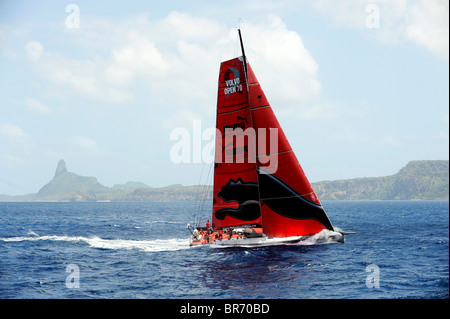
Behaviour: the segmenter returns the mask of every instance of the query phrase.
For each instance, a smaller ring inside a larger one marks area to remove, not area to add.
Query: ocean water
[[[313,240],[304,245],[234,248],[189,247],[186,225],[199,219],[205,222],[210,216],[211,205],[197,202],[132,202],[0,203],[0,298],[6,299],[102,298],[202,299],[207,298],[233,299],[237,298],[304,299],[315,298],[366,299],[384,298],[449,299],[449,201],[325,201],[323,204],[333,224],[343,230],[358,233],[345,236],[345,243],[316,244]]]

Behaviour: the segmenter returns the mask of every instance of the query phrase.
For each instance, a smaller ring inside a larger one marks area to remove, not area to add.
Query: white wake
[[[171,239],[141,240],[110,239],[104,239],[94,236],[90,237],[76,236],[63,236],[51,235],[45,236],[33,235],[31,236],[5,238],[0,238],[0,241],[7,242],[36,241],[54,241],[75,242],[73,243],[82,242],[87,243],[90,247],[102,249],[127,249],[125,250],[137,249],[150,252],[173,251],[185,249],[189,249],[189,243],[188,239],[179,239],[175,238]]]
[[[301,245],[320,245],[325,244],[340,243],[344,241],[344,236],[341,232],[337,231],[333,231],[326,229],[325,229],[320,232],[311,236],[310,236],[304,240],[299,242],[298,244]]]

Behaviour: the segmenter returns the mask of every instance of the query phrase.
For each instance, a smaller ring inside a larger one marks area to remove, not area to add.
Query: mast
[[[252,124],[252,129],[253,127],[253,117],[252,113],[251,108],[252,107],[249,94],[250,90],[250,86],[248,76],[248,71],[246,57],[243,42],[240,28],[238,28],[238,31],[243,59],[245,78],[246,82],[247,92],[248,105],[250,109],[249,117],[250,117]],[[257,188],[258,202],[259,209],[261,212],[261,197],[260,186],[258,170],[258,163],[256,166],[257,175],[256,173]],[[258,156],[257,141],[256,134],[252,135],[253,140],[253,144],[255,148],[254,152],[255,158],[255,162],[257,162],[256,160]],[[263,228],[263,220],[261,215],[261,225]]]
[[[238,32],[239,36],[241,49],[243,57],[244,69],[246,82],[247,84],[247,89],[248,87],[248,80],[247,65],[245,52],[242,38],[241,33],[241,31],[238,27]]]

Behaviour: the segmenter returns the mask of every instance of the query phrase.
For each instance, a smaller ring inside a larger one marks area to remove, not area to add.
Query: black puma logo
[[[261,201],[268,206],[272,210],[278,214],[285,217],[295,219],[313,219],[319,221],[329,230],[333,230],[333,227],[322,206],[307,199],[298,193],[290,186],[274,175],[261,173],[261,169],[258,167],[258,181],[259,179]]]
[[[237,120],[245,121],[246,123],[247,124],[248,124],[247,117],[243,118],[245,117],[237,116]]]
[[[217,219],[222,220],[227,216],[246,221],[251,221],[256,219],[261,216],[259,201],[258,182],[244,182],[240,177],[236,180],[230,179],[226,185],[222,187],[221,191],[217,195],[227,202],[235,202],[239,203],[239,207],[237,209],[231,208],[224,208],[216,211],[215,216]]]
[[[319,221],[328,229],[333,230],[333,227],[321,205],[311,201],[302,196],[298,193],[290,186],[274,175],[261,173],[258,167],[258,171],[259,189],[257,182],[244,182],[240,177],[236,180],[230,179],[217,195],[227,202],[235,202],[239,203],[238,209],[230,208],[225,208],[215,211],[215,217],[221,221],[227,216],[246,221],[251,221],[261,217],[260,204],[260,200],[273,211],[282,216],[293,219],[313,219]]]

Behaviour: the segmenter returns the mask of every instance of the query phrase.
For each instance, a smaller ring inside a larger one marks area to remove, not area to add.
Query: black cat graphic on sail
[[[215,212],[215,217],[220,220],[224,220],[225,216],[229,216],[240,220],[249,221],[254,220],[260,216],[258,185],[256,182],[244,182],[240,177],[235,181],[231,178],[227,184],[223,186],[221,191],[216,195],[227,202],[237,202],[240,206],[237,208],[226,208],[220,209]]]

